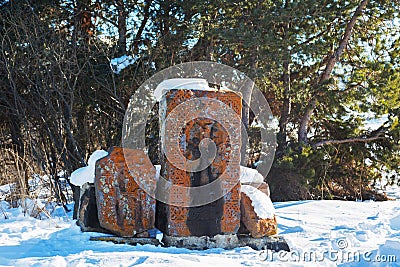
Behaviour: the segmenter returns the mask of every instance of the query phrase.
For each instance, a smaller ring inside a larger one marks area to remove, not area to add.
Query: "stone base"
[[[213,237],[204,236],[200,237],[193,236],[185,237],[173,237],[164,235],[162,242],[168,247],[172,246],[180,248],[184,248],[196,250],[203,250],[213,248],[234,249],[232,248],[243,247],[248,246],[256,250],[263,250],[267,249],[272,250],[277,252],[282,250],[286,251],[290,251],[289,247],[284,238],[280,236],[269,236],[258,238],[254,238],[250,236],[246,235],[217,235]]]
[[[239,240],[237,235],[217,235],[213,237],[203,236],[199,237],[195,236],[181,237],[177,237],[167,236],[165,234],[162,240],[165,246],[170,247],[184,248],[196,250],[202,250],[214,248],[232,249],[239,246]]]
[[[147,238],[127,237],[107,236],[103,236],[101,237],[90,237],[89,241],[101,241],[112,242],[116,244],[120,244],[137,245],[137,244],[144,245],[148,244],[157,246],[161,244],[160,243],[157,239],[153,238]]]
[[[276,252],[281,251],[290,251],[290,249],[285,239],[281,236],[267,236],[259,238],[255,238],[248,236],[239,236],[239,241],[241,245],[239,246],[248,246],[254,249],[255,250],[271,250]]]
[[[162,244],[155,238],[146,238],[124,237],[109,236],[97,237],[91,237],[90,241],[106,241],[121,244],[137,245],[138,244],[142,245],[149,244],[158,246],[184,248],[194,250],[204,250],[214,248],[232,249],[239,247],[250,247],[256,250],[272,250],[276,252],[283,250],[284,251],[290,251],[289,247],[284,238],[280,236],[271,236],[259,238],[254,238],[247,235],[217,235],[213,237],[204,236],[200,237],[193,236],[185,237],[174,237],[163,235]]]

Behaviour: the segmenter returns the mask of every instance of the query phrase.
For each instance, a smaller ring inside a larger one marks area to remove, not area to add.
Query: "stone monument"
[[[82,230],[108,232],[116,235],[111,241],[133,244],[140,243],[159,244],[154,239],[148,238],[150,229],[157,228],[164,234],[163,244],[168,246],[184,247],[194,249],[203,249],[215,247],[232,248],[240,246],[250,246],[256,249],[290,250],[282,237],[269,237],[277,234],[277,222],[269,196],[268,186],[259,173],[258,189],[254,187],[252,182],[241,181],[241,173],[244,168],[240,166],[240,145],[242,105],[242,97],[239,93],[226,89],[203,88],[202,90],[187,86],[171,88],[161,93],[159,114],[161,129],[161,170],[158,176],[147,155],[141,150],[114,147],[109,151],[109,155],[97,161],[96,166],[94,186],[86,186],[82,195],[78,221]],[[222,113],[221,105],[228,107],[238,119],[221,121],[213,119]],[[212,189],[198,196],[189,189],[205,187],[212,184]],[[209,158],[204,159],[202,152],[212,150],[212,159],[205,167],[201,167]],[[183,105],[194,100],[194,109],[189,112]],[[152,192],[164,195],[164,201],[156,200]],[[169,151],[169,144],[175,144],[178,154]],[[177,122],[180,116],[187,117],[183,126]],[[205,200],[199,204],[193,204],[197,196]],[[144,180],[146,185],[145,190],[138,185]],[[95,215],[97,210],[97,217],[90,220],[86,217]],[[164,126],[169,119],[169,127]],[[91,222],[92,227],[85,222]]]
[[[188,196],[184,196],[165,191],[176,205],[170,205],[159,202],[157,206],[156,226],[168,236],[213,236],[219,234],[236,234],[240,225],[240,185],[239,181],[240,169],[240,153],[232,156],[228,134],[218,122],[207,118],[198,118],[189,122],[179,136],[180,150],[187,159],[196,159],[200,157],[199,142],[207,137],[216,144],[216,154],[214,160],[206,169],[196,172],[189,172],[178,168],[164,156],[161,159],[161,175],[172,183],[190,187],[201,186],[216,181],[224,172],[228,180],[215,185],[230,187],[234,183],[233,189],[226,188],[227,194],[221,198],[208,204],[195,207],[188,207]],[[179,105],[191,99],[208,98],[216,99],[233,108],[240,118],[242,108],[240,95],[232,91],[211,89],[206,91],[202,90],[185,90],[176,89],[168,91],[162,98],[160,105],[160,124]],[[203,100],[198,103],[198,108],[207,108],[207,112],[220,112],[217,107],[209,107],[210,104]],[[236,135],[240,135],[240,121],[235,125],[230,125],[237,129]],[[173,143],[172,139],[166,142]]]

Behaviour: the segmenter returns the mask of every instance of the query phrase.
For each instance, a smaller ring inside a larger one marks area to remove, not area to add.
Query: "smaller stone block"
[[[275,214],[272,218],[260,218],[255,211],[250,198],[245,194],[241,192],[241,227],[240,232],[243,233],[249,232],[252,237],[257,238],[274,235],[277,234],[277,223]]]
[[[140,150],[126,149],[118,147],[114,147],[109,151],[109,155],[97,161],[96,164],[95,187],[99,221],[102,227],[119,236],[126,237],[131,237],[154,228],[155,214],[155,206],[156,200],[145,192],[151,190],[155,190],[156,183],[155,178],[156,171],[144,151]],[[139,186],[136,181],[144,181],[144,185]],[[146,191],[142,187],[146,186]]]
[[[86,183],[81,187],[80,191],[79,208],[78,213],[77,224],[83,232],[103,232],[107,233],[108,231],[100,226],[100,223],[98,217],[98,210],[96,204],[95,188],[93,183]]]

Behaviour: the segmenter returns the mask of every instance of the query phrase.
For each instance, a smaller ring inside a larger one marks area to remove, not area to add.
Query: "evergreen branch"
[[[354,84],[349,85],[346,89],[340,90],[333,90],[331,91],[339,94],[343,94],[347,93],[351,91],[355,88],[357,87],[361,87],[366,88],[362,83],[364,82],[359,81],[361,82],[358,82]]]

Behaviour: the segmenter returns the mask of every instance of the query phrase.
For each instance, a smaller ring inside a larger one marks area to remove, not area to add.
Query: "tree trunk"
[[[282,154],[286,147],[287,133],[287,125],[289,117],[291,107],[290,94],[290,60],[288,59],[283,62],[284,69],[283,82],[284,86],[283,99],[283,104],[281,110],[281,114],[279,122],[279,132],[277,136],[278,147],[277,150],[277,154]]]
[[[124,2],[123,0],[117,0],[116,2],[116,6],[118,13],[118,55],[121,56],[126,54],[126,46],[127,42],[126,41],[127,31],[126,20],[127,14]]]
[[[316,86],[316,89],[325,82],[329,80],[333,69],[335,65],[339,60],[343,53],[345,48],[349,41],[354,27],[358,19],[362,14],[369,0],[363,0],[359,5],[356,10],[346,27],[344,35],[340,42],[338,47],[336,51],[329,57],[328,62],[323,73],[322,74],[319,81]],[[308,144],[308,139],[307,135],[310,122],[311,118],[316,107],[318,101],[315,94],[311,99],[302,118],[301,117],[300,125],[298,133],[298,141],[304,144]]]
[[[145,1],[146,5],[144,9],[144,16],[140,26],[138,30],[132,43],[132,47],[133,53],[137,53],[139,50],[139,45],[142,34],[148,21],[150,17],[150,9],[152,2],[152,0],[148,0],[150,1]]]
[[[313,97],[310,102],[307,106],[306,110],[300,122],[299,130],[298,135],[298,139],[300,143],[307,144],[308,142],[308,135],[307,137],[308,132],[308,128],[311,118],[312,115],[316,107],[317,103],[317,99],[314,97]]]

